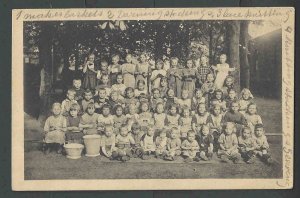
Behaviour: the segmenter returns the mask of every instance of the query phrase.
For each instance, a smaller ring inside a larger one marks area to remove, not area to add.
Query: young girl
[[[102,114],[102,108],[103,106],[108,104],[107,94],[106,93],[106,89],[102,88],[99,88],[98,91],[98,95],[95,99],[95,106],[96,112],[100,114],[101,112]]]
[[[220,55],[220,64],[217,64],[217,66],[212,66],[212,67],[217,73],[215,81],[215,86],[217,89],[221,89],[223,87],[224,81],[228,75],[229,72],[235,71],[235,68],[230,68],[229,64],[226,63],[227,56],[225,54],[221,54],[223,55]]]
[[[143,152],[142,157],[143,160],[145,160],[149,159],[151,155],[155,152],[155,147],[156,149],[154,138],[154,132],[153,125],[150,125],[145,129],[146,133],[141,139],[141,147]]]
[[[162,77],[160,80],[160,84],[159,89],[161,94],[161,98],[166,98],[167,96],[168,86],[167,79],[166,77]]]
[[[156,110],[153,116],[154,120],[155,127],[156,129],[156,133],[157,133],[165,127],[166,118],[166,114],[164,112],[164,107],[163,103],[157,103],[156,108]]]
[[[116,105],[124,105],[123,102],[124,101],[118,98],[120,98],[118,92],[114,91],[112,91],[110,95],[108,103],[109,105],[112,109],[115,109]],[[114,112],[113,113],[114,115]]]
[[[206,105],[207,109],[209,107],[211,98],[212,98],[213,94],[215,90],[214,79],[214,74],[212,73],[208,73],[206,77],[206,80],[202,86],[201,89],[202,92],[204,97],[205,97]]]
[[[160,84],[160,82],[161,78],[166,76],[166,70],[163,69],[163,64],[164,64],[162,60],[157,60],[156,65],[156,69],[152,71],[152,73],[150,79],[152,87],[153,88],[159,88]]]
[[[213,147],[214,139],[212,135],[210,133],[210,129],[209,125],[203,125],[201,129],[201,134],[197,139],[197,141],[199,145],[200,149],[199,156],[202,160],[206,161],[211,160],[211,159],[213,155]]]
[[[257,114],[257,107],[255,103],[250,103],[247,108],[247,110],[245,114],[246,122],[247,120],[248,125],[250,128],[252,132],[252,136],[254,133],[254,129],[255,125],[260,124],[262,124],[262,120],[260,116],[260,115]]]
[[[117,83],[117,73],[118,75],[121,71],[121,65],[119,63],[120,58],[119,55],[115,54],[113,55],[112,56],[112,65],[109,66],[111,73],[111,85],[112,85]]]
[[[110,106],[108,104],[104,104],[106,105],[103,105],[102,110],[102,114],[99,115],[97,121],[98,129],[98,133],[103,134],[104,132],[105,126],[108,125],[112,125],[112,127],[114,123],[114,119],[113,115],[110,114]]]
[[[171,130],[170,134],[170,138],[168,138],[167,143],[167,148],[166,155],[164,159],[170,161],[174,161],[176,156],[179,156],[181,153],[181,141],[179,137],[178,139],[178,135],[176,131],[177,130]]]
[[[187,137],[187,135],[188,131],[192,130],[192,117],[190,115],[190,109],[186,106],[184,106],[182,112],[182,117],[179,118],[179,124],[180,128],[181,140],[185,140]]]
[[[91,90],[87,89],[86,91],[85,89],[84,96],[83,100],[81,102],[81,110],[82,112],[86,112],[87,106],[89,103],[94,103],[93,94]]]
[[[110,76],[110,68],[107,61],[104,59],[100,61],[100,69],[98,71],[97,75],[97,79],[100,79],[101,81],[102,76],[105,75]],[[108,86],[111,86],[110,81],[110,80],[106,83],[110,85]]]
[[[235,88],[234,85],[234,78],[232,76],[228,75],[225,80],[224,85],[221,90],[222,90],[223,94],[223,96],[225,99],[228,95],[228,91]]]
[[[141,102],[140,107],[140,112],[138,120],[139,125],[141,126],[142,130],[144,130],[146,126],[150,125],[148,124],[153,125],[154,123],[153,116],[151,112],[149,112],[149,103],[147,102]]]
[[[176,103],[174,102],[178,99],[175,97],[175,94],[173,89],[168,89],[167,93],[165,94],[167,94],[165,100],[165,109],[168,110],[169,110],[172,105]]]
[[[202,57],[201,55],[200,61],[200,65],[197,69],[198,74],[198,78],[197,82],[196,87],[201,88],[204,83],[205,83],[207,74],[212,72],[212,70],[210,66],[208,66],[208,60],[207,56],[203,55]]]
[[[193,68],[193,61],[192,59],[188,59],[186,63],[186,68],[182,69],[182,88],[183,90],[187,90],[189,93],[189,98],[192,98],[195,89],[196,73],[196,69]]]
[[[150,99],[150,106],[151,106],[150,110],[153,112],[155,112],[157,104],[160,103],[164,104],[165,102],[161,97],[161,96],[160,92],[158,88],[154,88],[153,90],[152,88],[152,95]]]
[[[117,134],[122,125],[126,124],[127,120],[126,116],[123,113],[123,107],[121,105],[117,105],[116,107],[115,105],[115,114],[113,118],[113,121],[114,125],[113,125],[115,130],[114,131],[115,134]]]
[[[61,107],[62,111],[62,115],[67,116],[69,115],[70,108],[72,104],[76,103],[77,105],[77,101],[75,99],[75,95],[76,93],[74,89],[68,89],[66,97],[66,99],[62,101]]]
[[[156,158],[160,158],[162,159],[164,158],[166,154],[167,142],[166,130],[162,130],[159,134],[159,136],[157,136],[155,141],[156,147],[155,153],[156,157]]]
[[[236,129],[234,123],[230,122],[226,122],[225,124],[224,133],[221,134],[218,140],[219,144],[218,156],[219,155],[221,159],[221,161],[226,163],[230,161],[228,160],[232,160],[234,163],[238,163],[240,161],[241,157],[238,150],[238,140],[235,131]]]
[[[198,151],[199,153],[199,146],[196,140],[195,139],[195,133],[192,131],[188,131],[187,137],[188,138],[184,140],[181,145],[182,153],[183,157],[185,158],[185,162],[192,162],[194,159],[196,162],[197,156],[196,158]]]
[[[250,164],[254,162],[254,159],[255,155],[254,151],[256,147],[256,142],[252,135],[251,134],[251,129],[248,127],[244,127],[242,131],[242,135],[238,137],[239,150],[241,154],[242,157],[246,163]]]
[[[221,136],[222,130],[222,121],[223,117],[221,113],[221,108],[219,104],[217,104],[213,106],[211,110],[211,114],[207,117],[207,123],[209,126],[211,131],[210,131],[214,138],[214,149],[216,152],[219,148],[218,147],[218,141],[220,134]]]
[[[187,90],[182,90],[182,92],[181,99],[177,99],[176,98],[175,103],[178,104],[180,109],[179,110],[180,114],[182,112],[182,108],[185,106],[189,108],[190,110],[191,108],[191,99],[189,98],[189,94]]]
[[[95,87],[95,94],[97,97],[99,90],[100,89],[102,88],[106,90],[106,95],[109,96],[111,92],[111,88],[110,84],[109,75],[105,74],[104,74],[102,75],[101,75],[100,79],[101,83]]]
[[[83,99],[84,89],[80,86],[82,85],[81,80],[79,77],[77,77],[73,79],[73,86],[72,88],[75,92],[75,97],[74,99],[78,102],[82,100]]]
[[[134,104],[138,109],[139,105],[139,102],[137,98],[136,100],[134,93],[134,89],[131,87],[127,87],[125,90],[125,98],[123,100],[124,104],[126,109],[125,108],[125,113],[129,112],[128,111],[128,107],[130,104]]]
[[[83,133],[82,134],[80,127],[79,129],[80,118],[78,115],[78,114],[80,110],[80,106],[77,104],[72,104],[69,112],[69,116],[66,119],[67,132],[66,135],[66,142],[69,143],[80,143],[81,145],[82,141]]]
[[[97,133],[97,122],[99,115],[100,114],[95,113],[95,107],[94,103],[89,103],[87,106],[86,113],[83,114],[80,121],[79,127],[83,129],[83,133],[86,135],[98,134]]]
[[[115,142],[116,144],[116,138],[114,132],[113,134],[114,129],[113,128],[111,125],[109,125],[105,127],[104,134],[101,138],[101,151],[104,156],[108,158],[112,159],[112,154],[115,150],[116,152]]]
[[[125,86],[128,87],[135,88],[136,80],[135,82],[135,77],[134,75],[136,71],[136,65],[132,63],[132,56],[131,54],[127,54],[126,57],[126,63],[123,64],[121,68],[121,71],[123,75],[124,81]]]
[[[192,123],[192,128],[195,133],[196,131],[196,125],[205,125],[207,123],[207,119],[209,115],[209,114],[206,110],[205,104],[204,103],[200,103],[197,108],[197,113],[193,116]]]
[[[217,103],[221,108],[222,112],[225,112],[227,109],[226,105],[226,101],[224,99],[222,90],[218,89],[216,90],[215,90],[213,99],[217,100],[216,101],[216,105]]]
[[[205,105],[205,97],[203,97],[202,91],[199,89],[195,89],[195,93],[193,98],[192,99],[191,104],[191,108],[192,112],[198,111],[197,110],[197,108],[200,103],[204,103]]]
[[[239,99],[239,104],[240,108],[239,111],[244,114],[245,114],[246,110],[247,110],[248,106],[253,100],[254,97],[253,96],[250,90],[246,88],[245,88],[241,91]]]
[[[51,150],[51,146],[55,146],[56,148],[57,153],[60,154],[62,150],[62,145],[65,141],[66,121],[65,117],[61,115],[61,105],[58,103],[54,103],[52,106],[52,115],[49,117],[47,119],[44,126],[44,133],[45,151],[44,149],[45,154],[48,154]]]
[[[137,106],[134,104],[129,104],[128,109],[128,114],[126,114],[128,129],[130,132],[133,123],[138,122],[139,116],[137,113]]]
[[[146,83],[142,78],[141,80],[137,80],[137,87],[134,91],[135,95],[135,97],[139,97],[141,95],[139,94],[143,94],[147,95],[148,94],[147,85],[146,87]]]
[[[147,90],[148,84],[148,76],[150,72],[151,74],[151,68],[147,61],[147,58],[145,53],[142,53],[140,56],[140,61],[138,65],[137,63],[136,70],[136,79],[137,83],[139,80],[144,81],[145,84],[144,85],[146,89],[147,93],[148,93],[149,90]],[[137,84],[138,87],[138,82]]]
[[[178,113],[178,109],[176,104],[172,104],[168,110],[169,111],[166,117],[166,124],[167,128],[172,129],[170,128],[177,127],[179,126],[179,121],[180,115]]]
[[[85,89],[89,89],[94,90],[97,85],[97,74],[99,69],[97,65],[95,63],[95,56],[94,54],[90,54],[87,59],[83,67],[84,78],[83,83],[83,88]]]
[[[255,133],[256,143],[256,147],[255,151],[254,151],[257,156],[261,158],[262,161],[268,164],[272,164],[273,162],[273,161],[269,153],[269,146],[266,135],[265,137],[265,133],[264,128],[262,124],[259,124],[255,125]]]
[[[174,91],[176,97],[181,97],[181,90],[182,86],[181,77],[181,70],[178,66],[178,58],[176,57],[172,57],[170,63],[170,69],[168,70],[166,75],[168,80],[168,85],[170,89],[174,90]]]
[[[135,142],[135,143],[132,147],[132,149],[133,157],[137,158],[138,157],[142,157],[142,153],[141,140],[144,135],[144,132],[141,130],[141,126],[137,123],[133,123],[132,127],[131,134]]]
[[[115,91],[118,92],[118,93],[120,97],[119,99],[123,99],[123,97],[125,93],[126,86],[123,82],[123,75],[120,73],[118,73],[116,77],[116,84],[113,84],[111,88],[111,91]]]

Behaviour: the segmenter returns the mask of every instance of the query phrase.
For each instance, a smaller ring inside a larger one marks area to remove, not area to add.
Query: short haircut
[[[264,130],[264,125],[260,123],[255,125],[255,130],[258,128],[263,128]]]
[[[80,110],[80,106],[76,103],[72,103],[74,104],[71,104],[70,111],[73,110],[75,110],[79,111]]]
[[[153,88],[152,91],[153,94],[155,90],[156,91],[159,91],[160,94],[160,90],[157,88]]]
[[[52,110],[55,106],[59,106],[61,109],[61,104],[57,102],[56,102],[52,104]]]
[[[72,89],[69,89],[67,90],[67,94],[74,94],[75,96],[76,92],[75,90],[71,88]]]

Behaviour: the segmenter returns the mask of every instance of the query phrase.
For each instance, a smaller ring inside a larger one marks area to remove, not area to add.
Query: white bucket
[[[100,155],[100,150],[101,136],[99,135],[87,135],[83,136],[83,137],[86,150],[86,154],[85,155],[89,157],[95,157]]]
[[[65,150],[67,155],[66,157],[70,159],[77,159],[81,158],[81,154],[84,147],[82,144],[75,143],[71,143],[69,144],[65,144],[64,147]]]

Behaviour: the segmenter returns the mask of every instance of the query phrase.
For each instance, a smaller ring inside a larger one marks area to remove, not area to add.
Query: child
[[[181,152],[181,141],[179,137],[178,139],[178,132],[177,134],[178,129],[176,128],[172,128],[170,134],[170,138],[167,139],[167,148],[166,155],[164,159],[170,161],[174,161],[176,156],[180,156]],[[173,129],[175,130],[172,130]]]
[[[62,115],[64,116],[68,116],[69,114],[70,109],[71,105],[75,103],[77,104],[77,101],[75,99],[75,95],[76,93],[74,89],[68,89],[66,96],[66,99],[62,101],[61,107],[62,111]]]
[[[113,132],[114,130],[112,126],[110,125],[108,125],[105,127],[104,134],[101,138],[101,151],[104,156],[108,158],[113,159],[112,156],[112,154],[115,150],[116,152],[115,142],[116,144],[116,138],[114,133]]]
[[[200,65],[197,69],[198,74],[197,87],[197,88],[201,88],[204,83],[205,83],[207,74],[212,72],[212,70],[210,66],[208,66],[208,58],[204,55],[202,55],[200,59]]]
[[[85,89],[89,89],[94,90],[97,84],[97,79],[98,67],[95,63],[95,56],[94,54],[90,54],[88,57],[88,58],[83,67],[84,79],[83,84],[83,88]]]
[[[184,106],[182,112],[182,117],[179,118],[179,123],[181,136],[181,140],[185,140],[187,137],[187,135],[188,131],[192,130],[192,117],[190,115],[190,109],[186,106]]]
[[[128,126],[126,125],[122,125],[122,126],[119,133],[116,137],[116,151],[113,151],[112,155],[112,159],[116,159],[124,162],[130,160],[131,155],[132,157],[131,149],[131,145],[134,145],[135,143],[134,139],[132,138],[131,134],[128,133]]]
[[[211,159],[213,155],[213,148],[214,139],[212,135],[210,133],[210,129],[209,125],[202,125],[201,131],[201,135],[199,137],[198,135],[197,141],[199,145],[200,149],[199,157],[203,160],[206,161],[211,160]]]
[[[154,153],[156,148],[154,138],[154,132],[153,125],[150,125],[145,129],[146,133],[141,139],[141,147],[143,152],[142,157],[143,160],[145,160],[149,159],[152,154]]]
[[[220,55],[220,64],[217,64],[217,66],[212,66],[212,67],[217,73],[215,81],[215,86],[217,89],[221,89],[223,87],[224,81],[228,75],[229,72],[235,71],[235,68],[230,68],[229,64],[226,63],[227,56],[225,55],[227,54],[224,54]]]
[[[238,137],[239,149],[242,157],[246,163],[250,164],[254,163],[254,159],[255,155],[254,151],[256,147],[256,142],[252,135],[251,134],[251,129],[248,127],[244,127],[242,131],[242,135]]]
[[[225,124],[224,133],[221,134],[218,140],[219,144],[218,156],[219,155],[221,159],[221,161],[226,163],[230,161],[228,160],[232,160],[234,163],[238,163],[240,161],[241,157],[238,150],[238,141],[237,137],[235,133],[236,127],[235,129],[235,124],[231,122],[226,122]]]
[[[205,97],[206,105],[206,107],[209,107],[210,101],[212,97],[215,90],[214,79],[214,74],[212,73],[208,73],[206,77],[206,80],[202,86],[201,89],[202,92],[204,97]]]
[[[156,158],[160,158],[162,159],[164,158],[166,154],[167,138],[166,134],[166,130],[165,129],[163,130],[159,133],[159,136],[157,136],[155,141],[156,147],[155,153],[156,157]]]
[[[166,77],[162,77],[160,80],[160,84],[159,89],[161,94],[161,98],[166,98],[167,96],[168,86],[167,79]]]
[[[199,89],[195,89],[195,93],[193,98],[192,99],[191,104],[191,108],[192,112],[198,111],[197,110],[197,108],[200,103],[204,103],[205,105],[205,97],[203,97],[202,91]]]
[[[139,97],[141,93],[142,94],[143,94],[147,95],[148,93],[147,87],[145,82],[142,78],[142,80],[137,80],[137,87],[134,91],[134,93],[135,97]]]
[[[131,129],[132,127],[131,134],[132,136],[135,142],[135,143],[132,147],[132,149],[133,157],[137,158],[138,157],[142,157],[143,152],[142,149],[141,144],[141,140],[144,135],[144,133],[141,129],[141,126],[137,123],[133,123]]]
[[[147,60],[145,52],[144,54],[143,52],[140,56],[140,61],[138,65],[137,63],[136,70],[136,80],[137,82],[140,81],[144,81],[145,84],[144,85],[146,89],[147,94],[148,92],[147,88],[148,86],[148,76],[150,72],[151,74],[151,69],[150,65],[145,61]],[[138,83],[137,84],[138,87]]]
[[[235,123],[237,130],[238,134],[240,134],[242,128],[247,125],[247,123],[246,119],[244,115],[237,110],[239,110],[239,106],[237,101],[233,101],[230,106],[230,107],[229,111],[226,112],[223,118],[222,123],[232,122]]]
[[[97,122],[99,115],[100,114],[95,113],[95,107],[94,103],[89,103],[87,106],[86,113],[83,114],[80,121],[79,126],[79,127],[83,129],[83,133],[86,135],[90,135],[97,134]]]
[[[182,86],[181,77],[181,70],[178,66],[178,58],[176,57],[172,57],[170,63],[170,69],[168,70],[166,75],[168,80],[168,87],[174,91],[176,97],[181,97],[181,90]]]
[[[123,82],[123,75],[120,73],[118,73],[116,77],[116,84],[113,84],[111,88],[111,91],[114,91],[118,92],[118,93],[120,97],[119,99],[123,99],[123,97],[125,94],[126,85]]]
[[[109,66],[111,73],[111,85],[116,84],[117,82],[117,73],[118,75],[121,71],[121,65],[119,63],[120,58],[118,54],[114,54],[113,56],[112,54],[112,65]]]
[[[245,114],[246,122],[247,120],[248,125],[250,128],[252,132],[252,136],[254,133],[254,129],[255,125],[260,124],[262,124],[262,120],[260,116],[260,115],[257,114],[257,107],[255,103],[250,103],[247,108],[247,110]]]
[[[193,61],[192,59],[188,59],[186,63],[186,68],[182,69],[182,89],[187,90],[189,94],[188,98],[192,98],[195,89],[196,73],[196,69],[193,68]]]
[[[156,63],[156,69],[152,71],[152,73],[150,79],[152,87],[153,88],[159,88],[160,84],[160,82],[161,78],[166,76],[166,70],[163,69],[163,64],[164,64],[162,60],[157,60]]]
[[[110,95],[110,97],[108,101],[109,106],[113,109],[115,109],[116,105],[124,105],[122,100],[120,98],[119,100],[119,95],[117,91],[112,91]]]
[[[61,154],[62,150],[62,145],[63,145],[65,141],[66,121],[65,117],[61,115],[61,111],[62,109],[60,104],[55,102],[52,106],[52,115],[49,117],[47,119],[44,126],[44,143],[45,141],[44,149],[44,153],[46,154],[50,153],[51,149],[51,146],[55,146],[58,154]]]
[[[222,112],[225,112],[227,109],[226,105],[226,101],[224,99],[222,90],[218,89],[216,90],[215,90],[213,99],[217,100],[216,101],[216,105],[217,103],[221,108]]]
[[[176,104],[172,104],[169,109],[169,111],[166,117],[166,124],[167,128],[171,128],[170,129],[174,127],[178,127],[179,125],[179,121],[180,115],[178,113],[178,109]]]
[[[225,80],[224,85],[221,90],[222,90],[223,94],[223,97],[226,98],[227,98],[228,94],[228,91],[232,89],[234,89],[234,78],[232,76],[228,75]]]
[[[136,122],[138,122],[139,116],[137,113],[137,108],[135,104],[129,104],[128,107],[128,114],[126,114],[128,129],[129,130],[131,130],[132,124]]]
[[[234,89],[231,89],[228,91],[228,95],[225,101],[226,101],[226,108],[228,109],[233,101],[237,101],[236,92]]]
[[[111,108],[108,104],[104,104],[106,105],[103,105],[102,110],[102,114],[99,115],[97,120],[98,128],[98,133],[103,134],[104,130],[104,127],[107,125],[112,125],[113,127],[114,123],[114,119],[113,115],[110,114],[110,108]]]
[[[205,104],[204,103],[200,103],[197,108],[197,113],[193,116],[192,123],[192,128],[195,133],[196,131],[196,130],[195,126],[198,125],[205,125],[207,123],[207,119],[209,115],[209,114],[206,110]]]
[[[154,123],[153,116],[151,112],[149,112],[149,103],[147,102],[141,102],[140,107],[140,112],[138,120],[138,122],[142,129],[146,129],[144,128],[150,124],[151,125],[155,124]]]
[[[188,90],[182,90],[182,92],[181,99],[177,99],[176,98],[175,103],[178,104],[180,109],[179,110],[180,114],[182,112],[182,108],[185,106],[189,108],[190,110],[191,108],[191,98],[190,100]]]
[[[244,114],[245,114],[245,113],[247,109],[249,104],[252,103],[253,97],[253,96],[249,89],[244,88],[241,92],[240,94],[239,101],[239,107],[240,107],[239,111]]]
[[[137,98],[136,100],[134,93],[134,89],[131,87],[127,87],[125,90],[125,97],[123,101],[124,101],[124,103],[126,110],[125,112],[128,112],[128,107],[131,103],[132,104],[136,105],[137,109],[139,106],[139,102]]]
[[[83,132],[82,134],[80,127],[79,129],[80,117],[78,116],[79,110],[80,112],[80,107],[78,104],[74,103],[75,104],[72,104],[70,108],[69,115],[66,119],[67,132],[66,135],[66,142],[69,143],[78,143],[82,144],[82,142]]]
[[[125,60],[126,58],[126,63],[123,64],[121,68],[121,71],[123,75],[124,79],[124,83],[126,87],[136,88],[135,87],[135,85],[136,83],[134,75],[136,71],[136,65],[132,63],[132,56],[131,54],[127,54]]]
[[[195,133],[192,131],[188,131],[187,137],[188,138],[184,140],[181,145],[182,153],[183,157],[185,158],[185,162],[192,162],[193,160],[198,161],[197,156],[198,151],[199,153],[199,146],[196,140],[195,139]]]
[[[106,90],[105,88],[99,88],[98,93],[98,95],[95,100],[95,106],[96,112],[100,114],[101,112],[102,114],[102,109],[103,105],[108,104],[108,102]]]
[[[155,128],[156,128],[156,132],[158,132],[164,128],[165,126],[166,118],[166,114],[164,112],[164,107],[163,103],[157,103],[156,108],[156,110],[153,116],[154,120]]]
[[[75,98],[74,98],[77,102],[82,100],[83,99],[84,89],[81,88],[82,82],[81,84],[81,80],[80,78],[77,78],[73,79],[73,88],[76,93],[75,94]]]
[[[105,74],[102,74],[100,78],[101,84],[99,84],[99,85],[95,87],[95,94],[97,97],[99,90],[100,89],[105,89],[106,91],[106,96],[109,96],[111,92],[111,88],[110,84],[109,75]]]
[[[175,104],[175,100],[177,100],[177,98],[175,96],[174,90],[172,89],[168,89],[167,93],[165,94],[167,94],[165,100],[165,109],[168,110],[169,110],[172,105]]]
[[[115,111],[113,119],[114,132],[116,135],[119,131],[119,129],[122,125],[126,124],[127,120],[127,118],[123,113],[123,107],[120,105],[116,105],[114,109]]]
[[[269,153],[269,145],[267,139],[267,138],[265,135],[264,126],[261,124],[256,124],[255,127],[255,134],[256,146],[255,151],[254,151],[257,156],[261,158],[262,161],[268,164],[272,164],[273,162],[273,161]]]
[[[217,104],[213,106],[211,110],[211,114],[209,115],[207,119],[207,123],[209,126],[211,131],[210,131],[214,138],[214,149],[216,152],[219,148],[218,147],[218,141],[220,134],[221,136],[222,130],[222,121],[223,117],[221,113],[221,108],[219,104]]]
[[[84,97],[82,101],[81,102],[81,108],[82,112],[86,112],[87,106],[89,103],[94,103],[93,95],[91,90],[88,89],[84,91]]]
[[[100,70],[98,70],[97,75],[97,79],[100,79],[101,80],[103,75],[111,76],[110,75],[110,66],[109,68],[108,63],[104,58],[102,61],[101,59],[100,66]],[[110,80],[106,83],[110,85]]]
[[[150,100],[150,108],[151,106],[150,110],[153,112],[155,112],[157,104],[160,103],[164,104],[165,102],[161,97],[161,96],[160,92],[158,88],[153,88],[152,91],[152,96]]]

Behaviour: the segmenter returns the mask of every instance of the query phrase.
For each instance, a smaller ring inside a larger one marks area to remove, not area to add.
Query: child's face
[[[170,135],[171,138],[174,139],[178,136],[177,135],[175,132],[172,132]]]
[[[166,138],[166,132],[161,132],[160,135],[160,137],[164,138],[165,136]]]
[[[248,129],[244,129],[243,133],[243,137],[246,139],[251,137],[251,131]]]
[[[130,106],[129,109],[129,113],[132,115],[136,113],[136,107],[134,106]]]
[[[106,96],[106,91],[104,90],[99,90],[99,93],[98,94],[100,99],[104,99]]]
[[[220,56],[220,63],[225,63],[226,61],[226,56]]]
[[[200,104],[198,108],[198,112],[201,114],[204,114],[206,110],[206,109],[204,104]]]
[[[120,133],[120,135],[124,137],[128,135],[128,129],[126,127],[122,127]]]
[[[203,126],[202,129],[202,135],[207,136],[209,133],[209,128],[207,126]]]
[[[118,84],[122,84],[123,80],[123,76],[122,75],[118,75],[117,78],[117,82]]]
[[[239,110],[239,106],[238,103],[234,102],[231,104],[231,109],[233,112],[237,112]]]
[[[81,85],[81,80],[73,80],[73,85],[75,88],[76,89],[80,89]]]
[[[139,91],[140,90],[144,90],[145,85],[143,83],[139,83],[138,86]]]
[[[213,74],[208,74],[207,77],[207,81],[209,82],[213,82],[214,81],[214,77]]]
[[[126,94],[128,99],[129,98],[133,98],[134,96],[134,92],[133,91],[129,89],[129,91],[128,89]]]
[[[188,60],[187,63],[187,68],[192,68],[193,66],[193,61],[192,60]]]
[[[153,136],[154,134],[154,129],[150,128],[149,128],[147,132],[148,137],[149,136]]]
[[[146,57],[143,53],[141,56],[140,54],[140,58],[141,62],[145,62],[146,61]]]
[[[228,93],[228,97],[231,99],[234,99],[236,96],[236,92],[233,90],[232,90]]]
[[[132,129],[132,133],[134,134],[138,134],[140,131],[141,130],[137,127],[133,128]]]
[[[109,80],[108,76],[103,76],[102,79],[102,83],[105,85],[107,85],[109,81]]]
[[[264,129],[262,128],[256,128],[255,131],[255,133],[257,137],[261,137],[263,135],[264,131]]]
[[[195,94],[196,98],[202,98],[202,92],[199,90],[197,90]]]
[[[174,108],[173,105],[170,110],[171,115],[176,115],[177,111],[175,106]]]
[[[251,115],[255,114],[257,110],[256,109],[256,105],[251,105],[248,107],[248,111]]]
[[[205,57],[201,57],[200,62],[201,60],[201,65],[206,65],[207,63],[207,58]]]
[[[172,59],[171,62],[171,66],[172,68],[176,68],[176,67],[178,63],[179,62],[175,59]]]
[[[91,92],[88,92],[84,94],[84,96],[85,100],[89,101],[90,100],[94,97],[93,96]]]
[[[170,89],[167,93],[169,97],[174,97],[175,94],[173,89]]]
[[[159,113],[163,113],[164,109],[163,105],[157,105],[157,109],[156,107],[157,113],[161,114]]]
[[[110,113],[110,109],[108,108],[103,108],[102,111],[103,116],[108,116]]]
[[[188,97],[188,91],[184,91],[186,90],[182,91],[182,99],[187,99]]]
[[[244,92],[243,97],[244,100],[248,100],[250,95],[249,94],[248,92]]]
[[[90,55],[88,58],[89,63],[90,62],[94,62],[95,58],[95,56],[94,55]]]
[[[193,142],[191,141],[195,140],[195,135],[192,133],[190,133],[187,138],[189,142]]]
[[[189,117],[189,116],[190,113],[188,109],[184,109],[183,112],[183,117],[185,117],[185,118]]]
[[[157,63],[156,65],[156,69],[159,70],[163,68],[163,64],[161,63]]]
[[[216,96],[215,94],[216,99],[221,100],[222,98],[222,92],[218,92],[220,91],[216,92]]]
[[[113,133],[113,129],[111,128],[106,128],[105,130],[105,134],[107,137],[111,137]]]
[[[116,114],[117,116],[121,116],[123,113],[123,109],[121,108],[117,108],[116,110]]]
[[[233,79],[231,78],[227,78],[225,82],[226,86],[231,86],[233,83]]]
[[[78,110],[76,109],[70,109],[70,115],[73,117],[77,117],[78,113]]]
[[[112,94],[111,92],[111,100],[113,101],[117,101],[118,100],[118,96],[117,92],[113,92]]]
[[[93,107],[88,107],[87,109],[87,113],[90,115],[94,114],[95,110],[95,108]]]
[[[75,96],[75,93],[71,92],[68,92],[67,94],[67,98],[70,100],[74,100]]]
[[[101,65],[101,69],[102,71],[106,71],[108,68],[108,63],[106,62],[102,62]]]
[[[144,103],[143,103],[141,107],[142,112],[147,112],[148,110],[148,104]]]
[[[153,93],[153,97],[156,99],[160,98],[160,92],[157,90],[156,89]]]
[[[215,106],[213,110],[214,115],[216,115],[216,116],[220,114],[221,108],[220,110],[220,106]]]
[[[210,106],[213,106],[219,103],[217,100],[211,100],[210,104],[212,105]]]
[[[119,61],[119,57],[118,56],[114,56],[112,59],[112,63],[115,65],[116,63],[117,65]]]
[[[225,128],[225,133],[228,135],[232,134],[234,130],[234,126],[231,124],[227,124]]]
[[[56,116],[60,115],[61,111],[61,107],[57,105],[53,107],[52,110],[53,114]]]
[[[127,55],[126,58],[126,62],[128,62],[128,63],[132,61],[132,56],[131,55]]]
[[[160,83],[161,87],[166,87],[167,85],[167,81],[166,80],[162,80]]]

